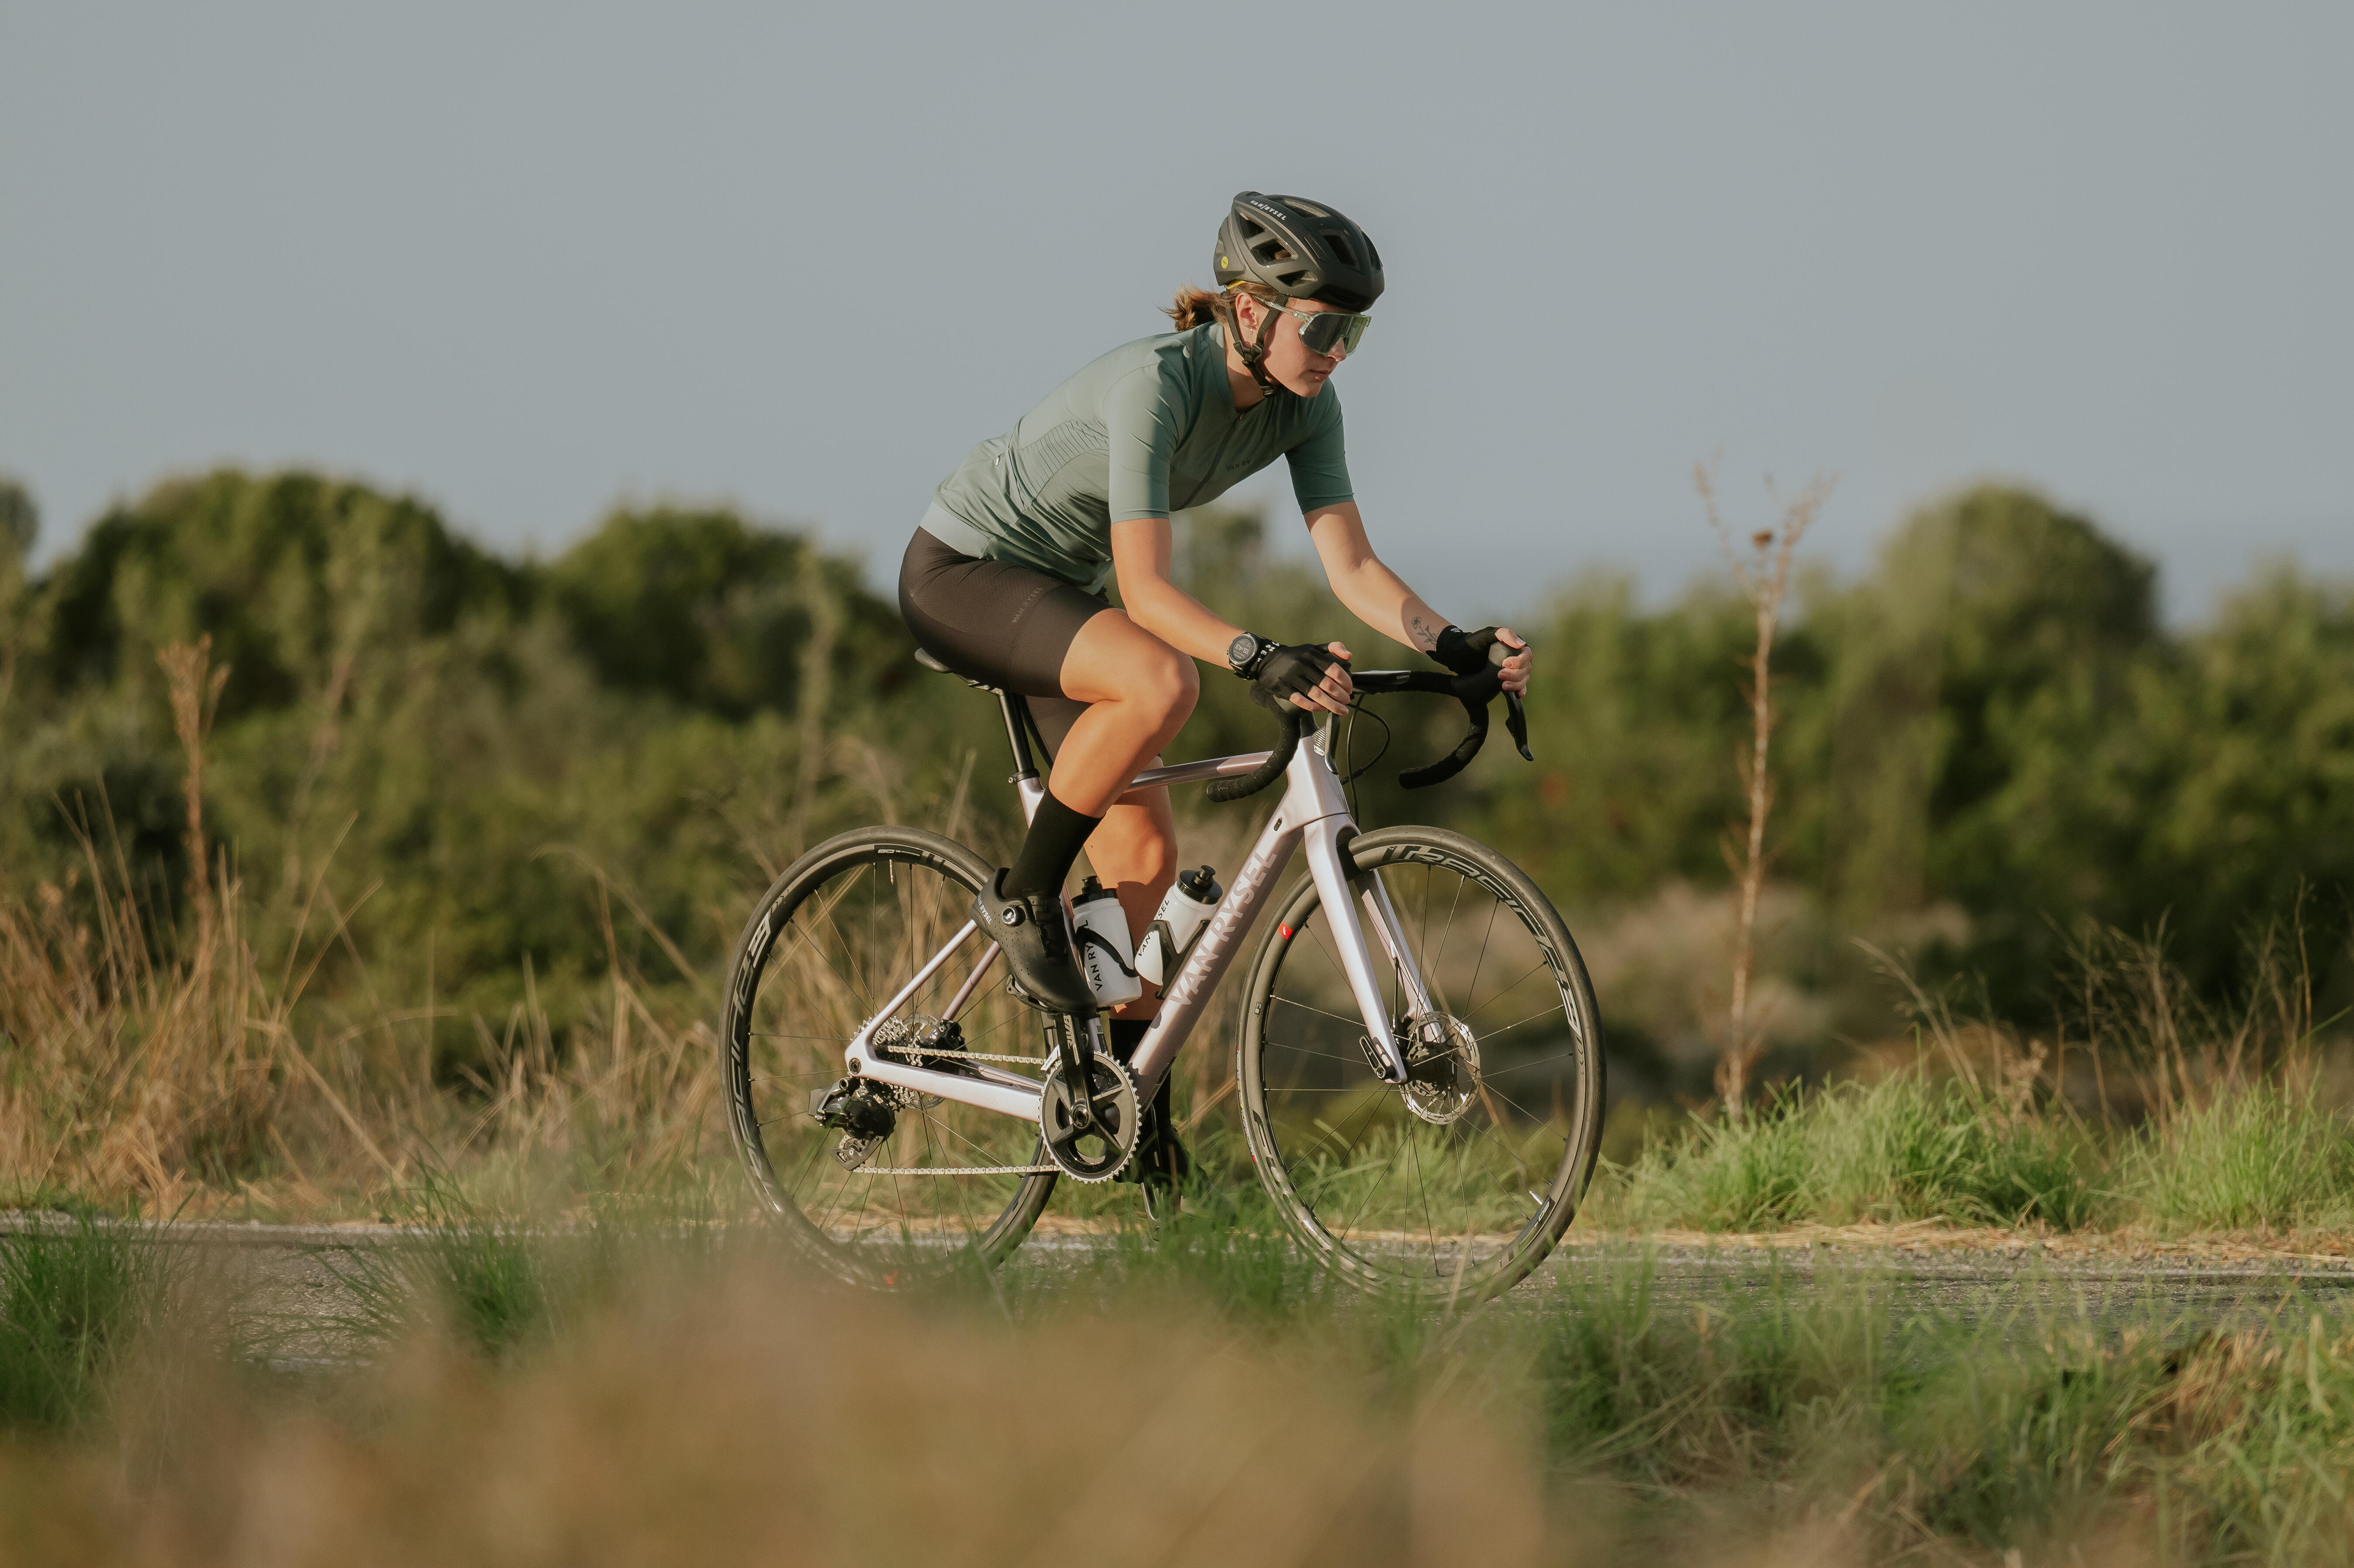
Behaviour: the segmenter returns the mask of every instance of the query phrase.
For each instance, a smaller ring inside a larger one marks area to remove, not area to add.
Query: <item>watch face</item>
[[[1230,665],[1238,670],[1250,662],[1256,653],[1258,646],[1258,640],[1254,634],[1245,633],[1238,636],[1230,643],[1227,655]]]

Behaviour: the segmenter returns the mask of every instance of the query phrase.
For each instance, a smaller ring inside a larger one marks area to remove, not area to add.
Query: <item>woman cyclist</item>
[[[1216,293],[1183,286],[1168,310],[1177,331],[1120,345],[1077,371],[1001,437],[981,442],[939,487],[903,559],[901,611],[923,647],[959,674],[1027,696],[1053,763],[1048,789],[1015,859],[974,906],[1003,949],[1017,993],[1053,1012],[1088,1012],[1096,1006],[1073,956],[1063,888],[1081,847],[1139,933],[1176,875],[1177,850],[1168,790],[1127,789],[1186,722],[1199,693],[1194,661],[1221,662],[1264,701],[1343,714],[1352,692],[1345,646],[1289,644],[1232,624],[1170,582],[1172,511],[1202,505],[1283,457],[1312,543],[1339,600],[1373,630],[1426,652],[1458,674],[1485,669],[1494,641],[1513,651],[1501,667],[1505,690],[1526,691],[1532,653],[1509,628],[1466,633],[1438,615],[1373,553],[1345,470],[1341,411],[1327,382],[1358,344],[1384,282],[1378,252],[1360,227],[1321,203],[1246,190],[1235,196],[1216,237]],[[1175,1181],[1186,1163],[1169,1125],[1166,1081],[1143,1128],[1138,1162],[1147,1181]],[[1123,1060],[1134,1052],[1158,1003],[1149,995],[1114,1013],[1109,1040]],[[1116,573],[1125,610],[1110,608],[1100,589]]]

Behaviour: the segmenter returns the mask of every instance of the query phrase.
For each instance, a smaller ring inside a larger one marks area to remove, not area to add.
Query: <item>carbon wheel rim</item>
[[[1509,1287],[1544,1258],[1572,1219],[1596,1157],[1602,1095],[1602,1047],[1584,966],[1558,914],[1517,869],[1475,842],[1433,829],[1399,829],[1358,838],[1352,846],[1360,893],[1378,874],[1441,1012],[1478,1042],[1470,1105],[1458,1120],[1439,1126],[1414,1114],[1398,1089],[1379,1082],[1360,1042],[1365,1037],[1313,885],[1303,881],[1282,903],[1253,967],[1236,1066],[1245,1128],[1263,1181],[1295,1234],[1355,1285],[1478,1300]],[[1411,1013],[1394,969],[1368,928],[1394,1024]]]
[[[732,1132],[757,1193],[797,1244],[832,1272],[859,1283],[888,1287],[977,1263],[992,1266],[1025,1235],[1055,1184],[1051,1172],[1019,1175],[874,1174],[1041,1163],[1035,1126],[948,1100],[896,1105],[893,1128],[854,1171],[834,1156],[844,1137],[810,1116],[809,1096],[843,1077],[848,1040],[968,919],[967,906],[988,868],[952,841],[910,830],[867,830],[819,845],[777,880],[745,931],[728,984],[723,1045]],[[973,992],[960,1017],[965,1050],[1035,1058],[1044,1054],[1034,1012],[1007,996],[994,970]],[[907,1000],[899,1017],[939,1018],[989,944],[978,934]]]

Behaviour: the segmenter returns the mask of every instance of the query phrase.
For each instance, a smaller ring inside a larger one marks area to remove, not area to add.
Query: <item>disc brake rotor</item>
[[[1479,1085],[1479,1059],[1476,1037],[1469,1026],[1452,1016],[1437,1011],[1409,1016],[1400,1032],[1399,1043],[1406,1059],[1409,1079],[1401,1091],[1410,1111],[1425,1121],[1439,1125],[1450,1124],[1467,1112]]]

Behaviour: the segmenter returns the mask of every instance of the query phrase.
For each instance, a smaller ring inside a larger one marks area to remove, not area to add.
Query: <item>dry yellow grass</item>
[[[80,1200],[153,1216],[211,1213],[235,1202],[270,1213],[321,1213],[369,1205],[372,1193],[414,1181],[424,1170],[566,1160],[590,1150],[637,1171],[673,1163],[713,1127],[717,1053],[698,1005],[665,1005],[621,957],[608,914],[609,998],[561,1049],[534,995],[516,1007],[495,1039],[481,1021],[493,1073],[458,1095],[434,1082],[422,1045],[432,1006],[397,1007],[378,998],[317,867],[286,929],[257,936],[254,907],[227,853],[205,840],[201,789],[206,708],[220,686],[200,643],[164,650],[178,730],[188,753],[186,835],[193,872],[176,918],[166,897],[139,883],[109,821],[83,825],[80,865],[63,882],[21,887],[0,876],[0,1201]],[[345,959],[359,975],[331,1004],[313,996],[313,981],[331,957]]]

